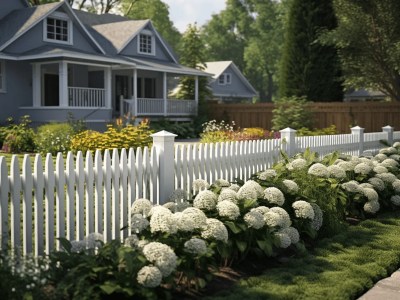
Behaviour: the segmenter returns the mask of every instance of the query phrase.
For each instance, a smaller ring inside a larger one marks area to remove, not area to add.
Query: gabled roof
[[[233,61],[215,61],[213,62],[206,62],[206,67],[205,72],[213,74],[212,78],[215,80],[229,68],[227,67],[231,67],[235,73],[249,89],[250,90],[256,94],[257,94],[257,92],[247,79],[245,77],[239,69],[234,63]]]
[[[16,10],[12,12],[0,21],[0,51],[5,48],[45,18],[62,6],[65,6],[66,10],[71,14],[76,22],[103,54],[105,53],[104,51],[97,42],[90,34],[71,8],[67,2],[61,1],[61,2],[45,4],[28,8]]]

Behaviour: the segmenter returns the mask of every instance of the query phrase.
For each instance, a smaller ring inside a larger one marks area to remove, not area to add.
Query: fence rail
[[[105,89],[93,88],[70,87],[68,87],[69,106],[78,107],[105,107]]]
[[[129,208],[135,199],[145,197],[157,204],[165,203],[174,189],[181,188],[190,196],[192,184],[195,179],[204,179],[211,183],[220,178],[232,181],[236,178],[247,179],[254,173],[271,167],[278,159],[281,149],[292,155],[308,148],[318,152],[323,156],[335,150],[352,155],[359,155],[367,151],[376,151],[383,146],[379,140],[386,140],[390,143],[400,139],[400,132],[393,132],[393,127],[384,127],[381,133],[364,133],[364,128],[354,127],[351,134],[314,137],[295,137],[296,131],[288,128],[281,131],[281,139],[203,144],[174,145],[175,135],[164,131],[154,134],[152,148],[140,148],[127,150],[106,150],[103,154],[98,151],[93,155],[89,151],[85,156],[79,151],[76,156],[69,152],[66,159],[59,153],[54,161],[49,153],[44,159],[40,154],[36,155],[32,170],[30,156],[25,154],[22,164],[15,155],[8,166],[4,157],[0,157],[0,205],[1,249],[18,248],[25,254],[30,253],[37,255],[47,253],[60,246],[57,241],[57,237],[65,237],[71,240],[79,240],[93,231],[103,233],[106,241],[125,238],[129,233],[126,225],[130,224]]]

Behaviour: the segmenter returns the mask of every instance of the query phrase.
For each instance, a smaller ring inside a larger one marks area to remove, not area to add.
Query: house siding
[[[41,21],[32,28],[22,36],[7,47],[4,52],[8,53],[17,54],[23,54],[23,53],[43,46],[50,45],[56,48],[58,47],[65,48],[71,48],[71,50],[76,50],[94,54],[98,54],[100,52],[90,44],[87,39],[77,27],[75,23],[73,23],[73,45],[58,44],[55,42],[47,42],[43,41],[43,31],[44,21]]]
[[[229,67],[222,73],[230,73],[231,75],[231,84],[223,85],[219,85],[218,82],[218,78],[213,81],[210,85],[213,91],[214,95],[218,96],[229,97],[237,97],[243,95],[248,95],[250,98],[253,93],[253,91],[249,90],[247,86],[243,83],[241,79],[235,72],[232,68],[233,67]]]
[[[32,85],[31,78],[32,70],[30,64],[23,62],[9,61],[5,61],[6,89],[6,93],[0,93],[0,123],[4,123],[8,117],[19,118],[21,115],[19,111],[20,106],[32,106]]]
[[[151,30],[155,36],[155,55],[150,55],[142,54],[138,53],[138,38],[140,34],[137,35],[124,49],[121,53],[122,55],[133,56],[139,58],[155,59],[165,61],[171,61],[171,59],[169,55],[165,49],[162,45],[160,40],[159,40],[155,34],[156,33],[149,28],[147,27],[144,29],[149,30]]]
[[[0,0],[0,19],[7,15],[12,11],[18,9],[26,8],[27,7],[22,0]]]

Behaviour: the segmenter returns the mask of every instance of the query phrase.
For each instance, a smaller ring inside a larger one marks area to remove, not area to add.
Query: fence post
[[[361,156],[364,151],[364,128],[362,128],[358,126],[351,128],[351,134],[359,136],[359,156]]]
[[[296,154],[296,148],[295,139],[296,133],[297,131],[288,127],[282,130],[280,130],[281,136],[281,141],[285,140],[286,142],[286,147],[282,146],[284,145],[282,142],[281,149],[281,150],[286,152],[288,155],[290,157]]]
[[[387,140],[389,145],[391,146],[393,143],[393,137],[394,127],[392,127],[388,125],[384,127],[382,127],[382,131],[387,133]]]
[[[163,130],[151,135],[153,139],[153,146],[155,147],[157,155],[159,159],[159,195],[158,204],[164,204],[169,196],[174,190],[174,181],[175,177],[174,162],[174,140],[177,135]]]

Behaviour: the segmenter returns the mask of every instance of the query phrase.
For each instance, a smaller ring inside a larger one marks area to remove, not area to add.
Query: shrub
[[[299,129],[298,129],[296,134],[299,136],[310,136],[329,135],[333,135],[338,134],[338,132],[335,125],[331,125],[331,126],[325,128],[317,129],[310,130],[310,129],[303,127]]]
[[[103,133],[95,131],[89,130],[84,131],[73,136],[71,140],[71,150],[76,151],[90,151],[94,152],[96,149],[103,151],[107,149],[120,149],[125,148],[125,149],[141,147],[150,146],[152,142],[152,138],[150,136],[153,132],[149,127],[148,121],[144,121],[136,126],[129,124],[126,126],[122,126],[122,124],[113,125],[111,124],[107,125],[107,130]]]
[[[31,121],[28,115],[26,115],[20,118],[20,124],[14,124],[12,118],[8,118],[9,125],[3,129],[1,134],[4,138],[2,148],[3,152],[11,153],[32,152],[34,149],[34,138],[35,134],[33,129],[30,127]]]
[[[150,124],[150,128],[156,132],[163,130],[173,133],[177,135],[177,138],[182,139],[194,138],[198,137],[198,133],[196,133],[194,127],[193,122],[174,122],[167,120],[163,119],[163,120],[152,122]]]
[[[304,127],[311,128],[312,124],[312,114],[309,107],[308,103],[309,103],[305,97],[297,97],[293,96],[293,97],[282,98],[275,102],[275,107],[273,111],[273,117],[272,121],[273,125],[272,129],[277,130],[281,130],[287,127],[298,129]]]
[[[70,150],[71,138],[73,134],[73,129],[71,125],[67,123],[55,123],[53,124],[46,124],[41,126],[37,128],[37,133],[34,140],[35,142],[35,147],[36,151],[42,154],[50,153],[55,156],[59,152],[65,153]]]

